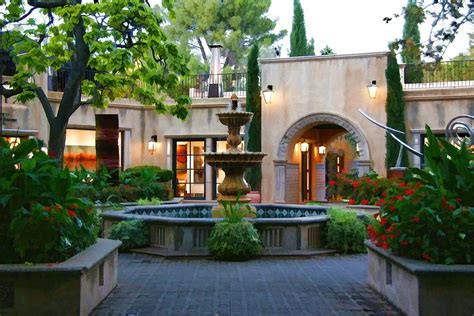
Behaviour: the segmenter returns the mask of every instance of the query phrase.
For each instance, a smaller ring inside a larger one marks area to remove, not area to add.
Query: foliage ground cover
[[[358,218],[356,213],[336,208],[332,208],[327,212],[331,219],[327,224],[326,243],[327,247],[333,249],[337,250],[341,253],[345,254],[354,253],[358,253],[366,251],[364,243],[367,234],[364,222]]]
[[[109,233],[109,238],[112,239],[119,240],[123,243],[120,247],[120,251],[128,251],[134,248],[138,248],[145,247],[149,245],[149,230],[145,222],[140,220],[131,220],[127,221],[122,221],[112,226]]]

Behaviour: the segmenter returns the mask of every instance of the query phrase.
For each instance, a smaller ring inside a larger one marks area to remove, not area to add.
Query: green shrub
[[[251,223],[242,218],[251,212],[249,205],[242,206],[239,202],[239,195],[235,202],[231,202],[223,201],[223,205],[226,217],[223,221],[216,224],[212,230],[208,242],[208,248],[217,258],[221,260],[238,261],[247,260],[259,254],[261,250],[261,244],[258,232]]]
[[[364,244],[366,237],[366,228],[363,222],[357,218],[357,213],[345,211],[337,208],[332,208],[327,212],[331,219],[327,224],[327,247],[338,251],[345,254],[354,253],[365,252],[366,248]]]
[[[150,205],[161,205],[162,203],[162,201],[158,198],[154,198],[150,199],[141,199],[137,200],[137,204],[141,206]]]
[[[147,226],[145,222],[140,220],[131,220],[129,221],[122,221],[117,224],[113,225],[109,233],[109,239],[119,240],[123,243],[120,248],[121,251],[129,251],[130,249],[137,248],[145,247],[149,245],[149,231]]]
[[[216,257],[216,258],[221,260],[238,261],[247,260],[259,254],[261,249],[261,245],[258,232],[250,222],[243,220],[237,223],[232,223],[224,220],[215,225],[208,240],[208,248]]]
[[[106,168],[101,169],[96,171],[92,171],[85,169],[82,165],[79,169],[77,168],[71,172],[71,176],[74,181],[74,188],[73,192],[74,196],[79,197],[83,197],[88,199],[94,202],[101,200],[102,196],[102,191],[109,187],[109,180],[111,177]]]
[[[139,166],[137,167],[129,168],[121,174],[121,183],[125,185],[129,185],[140,189],[139,198],[144,198],[149,199],[156,197],[162,200],[169,200],[169,193],[165,189],[165,182],[169,182],[173,176],[173,172],[169,170],[162,170],[161,168],[154,166]]]
[[[93,204],[86,199],[74,198],[75,181],[67,168],[63,170],[58,169],[57,161],[49,157],[40,150],[43,142],[33,139],[23,140],[18,146],[11,148],[4,138],[0,138],[0,263],[13,263],[29,261],[34,263],[63,261],[81,251],[94,243],[97,237],[98,225],[97,215]]]

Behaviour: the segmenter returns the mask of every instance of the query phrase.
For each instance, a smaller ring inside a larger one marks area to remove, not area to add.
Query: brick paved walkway
[[[205,260],[174,261],[143,255],[121,254],[119,258],[119,285],[95,311],[92,315],[277,315],[396,315],[397,311],[366,285],[367,273],[367,255],[316,257],[312,259],[262,259],[236,263]]]

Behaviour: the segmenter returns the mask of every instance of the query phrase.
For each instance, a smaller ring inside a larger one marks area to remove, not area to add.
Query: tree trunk
[[[66,136],[67,120],[64,121],[57,118],[55,118],[53,123],[50,126],[48,145],[48,155],[58,160],[58,168],[62,169],[64,162],[64,153]]]

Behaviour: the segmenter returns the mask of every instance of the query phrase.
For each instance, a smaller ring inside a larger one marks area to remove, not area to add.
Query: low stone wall
[[[422,315],[442,316],[447,315],[472,316],[474,312],[474,265],[450,265],[432,264],[421,261],[395,256],[367,241],[368,251],[368,282],[374,289],[383,295],[392,303],[409,316]]]
[[[212,205],[202,204],[185,204],[177,206],[133,207],[126,211],[111,211],[103,213],[104,225],[104,236],[107,237],[110,229],[113,225],[122,220],[140,219],[146,222],[150,230],[150,246],[166,250],[166,254],[173,252],[185,254],[195,251],[207,250],[206,243],[213,226],[223,219],[210,218]],[[305,252],[323,248],[322,234],[324,226],[328,219],[325,213],[325,208],[318,206],[288,205],[255,204],[258,218],[247,219],[254,224],[260,234],[265,252],[273,254],[281,254],[291,252]]]
[[[122,242],[112,240],[100,239],[95,244],[71,258],[61,263],[55,264],[42,264],[28,265],[22,264],[0,265],[0,315],[88,315],[112,290],[117,285],[118,248]]]

